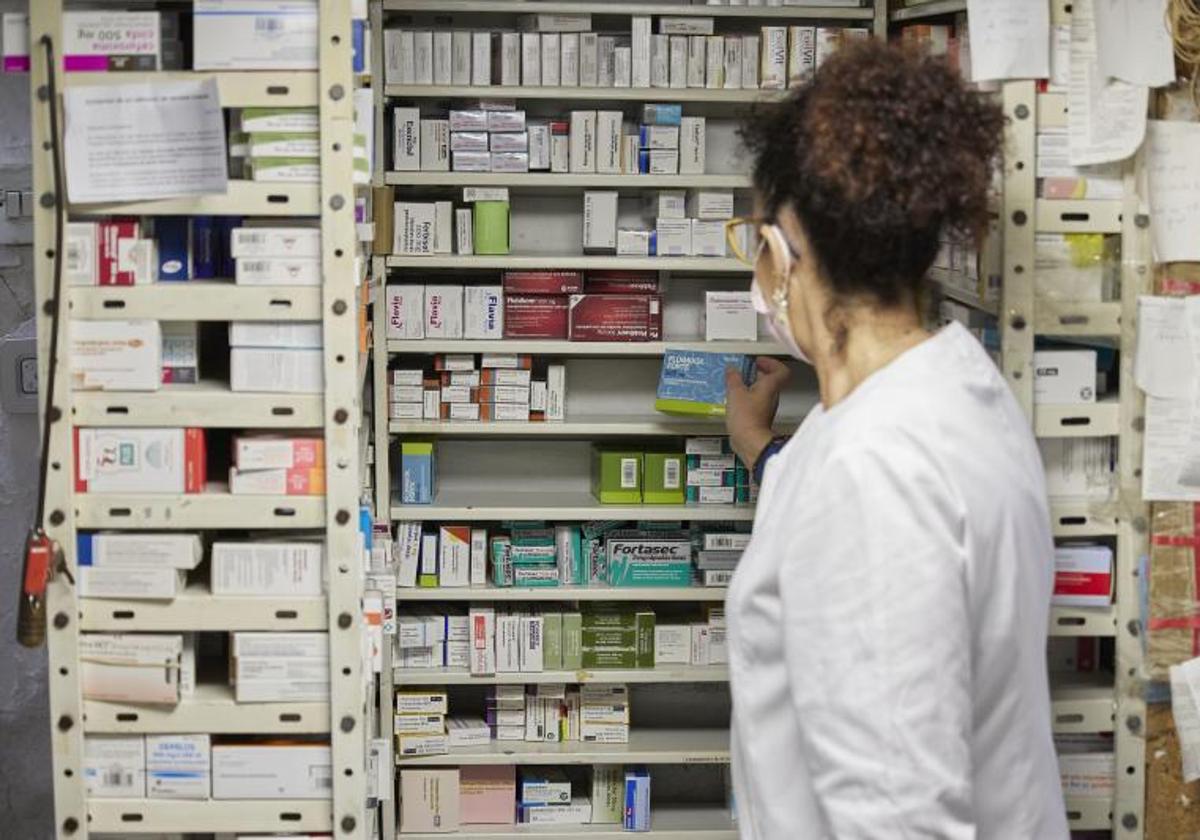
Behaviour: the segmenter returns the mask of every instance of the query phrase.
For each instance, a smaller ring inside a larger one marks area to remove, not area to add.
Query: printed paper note
[[[227,185],[227,160],[224,125],[216,80],[210,79],[197,82],[188,81],[72,87],[65,92],[65,157],[68,195],[71,202],[104,202],[143,200],[225,193]]]
[[[1141,144],[1145,135],[1149,88],[1113,79],[1107,80],[1099,68],[1098,62],[1093,0],[1075,0],[1072,6],[1071,29],[1071,61],[1068,97],[1068,119],[1070,164],[1076,166],[1123,160],[1133,154]]]
[[[1155,257],[1160,262],[1200,260],[1200,124],[1154,120],[1149,122],[1147,165],[1148,187]]]
[[[1143,498],[1148,501],[1200,501],[1200,471],[1197,467],[1194,447],[1197,436],[1194,432],[1195,422],[1193,399],[1189,397],[1179,398],[1159,398],[1147,396],[1145,408],[1146,421],[1143,460]]]
[[[1104,77],[1117,79],[1134,84],[1156,87],[1169,84],[1175,80],[1174,49],[1167,21],[1167,0],[1094,0],[1097,37],[1099,71]]]
[[[1018,78],[1046,78],[1049,74],[1050,28],[1049,3],[1043,0],[968,0],[968,20],[972,65],[972,81],[981,81]]]

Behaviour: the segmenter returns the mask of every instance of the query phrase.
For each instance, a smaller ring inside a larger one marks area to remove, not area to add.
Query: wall
[[[52,811],[44,649],[28,650],[15,643],[16,606],[24,540],[33,512],[37,478],[36,455],[39,445],[35,415],[11,415],[0,412],[0,675],[0,824],[3,837],[38,840],[52,836]],[[0,75],[0,190],[30,188],[30,161],[28,76]],[[30,247],[0,247],[0,336],[33,315]],[[24,10],[26,0],[0,0],[0,13]]]

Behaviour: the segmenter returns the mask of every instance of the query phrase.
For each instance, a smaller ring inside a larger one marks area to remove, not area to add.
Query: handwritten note
[[[1191,397],[1194,374],[1193,346],[1185,298],[1141,296],[1138,301],[1138,323],[1135,371],[1136,384],[1150,396],[1175,399]]]
[[[1155,259],[1162,262],[1186,261],[1200,259],[1200,124],[1162,121],[1150,121],[1148,132],[1147,173]]]
[[[968,0],[968,22],[972,64],[972,80],[979,81],[1019,78],[1046,78],[1049,74],[1050,28],[1049,3],[1044,0]]]
[[[1094,0],[1098,50],[1098,68],[1103,76],[1135,84],[1157,87],[1169,84],[1175,80],[1174,51],[1171,35],[1167,24],[1167,0]]]
[[[1098,61],[1093,0],[1075,0],[1072,5],[1070,74],[1068,94],[1068,120],[1070,164],[1078,166],[1122,160],[1132,155],[1141,144],[1145,135],[1149,88],[1117,80],[1107,80],[1099,68]]]
[[[64,94],[66,170],[68,194],[71,202],[101,202],[143,200],[226,193],[228,169],[223,118],[215,79],[199,81],[69,87]]]

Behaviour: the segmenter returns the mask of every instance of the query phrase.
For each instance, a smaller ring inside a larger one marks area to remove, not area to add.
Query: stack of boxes
[[[70,335],[70,371],[73,390],[157,391],[161,384],[195,384],[198,380],[198,331],[195,322],[161,322],[154,320],[111,321],[107,320],[72,320]]]
[[[485,722],[490,728],[491,737],[498,741],[525,741],[527,707],[525,687],[520,685],[497,685],[489,687],[485,702]]]
[[[320,149],[319,116],[316,108],[263,108],[245,108],[235,112],[231,121],[228,145],[232,176],[265,183],[318,183],[320,179]],[[369,183],[369,162],[364,135],[354,134],[354,181],[358,184]]]
[[[645,206],[648,216],[654,219],[654,229],[618,228],[618,193],[608,191],[588,191],[584,193],[583,240],[585,252],[610,253],[627,256],[688,256],[725,257],[727,253],[725,222],[734,216],[733,190],[696,189],[687,194],[682,190],[663,190],[651,195]]]
[[[971,62],[969,32],[966,12],[960,12],[955,17],[953,24],[949,25],[929,24],[912,24],[902,27],[899,31],[900,42],[913,47],[929,56],[945,58],[951,67],[959,71],[963,78],[969,80],[971,72]]]
[[[661,340],[662,335],[662,302],[657,278],[653,273],[621,271],[597,271],[588,273],[586,279],[582,272],[555,270],[505,271],[503,283],[505,298],[505,338],[564,339],[578,341],[613,341],[628,342]],[[590,218],[585,214],[585,227]]]
[[[477,825],[493,827],[518,824],[540,826],[569,825],[623,825],[628,831],[648,831],[650,827],[650,774],[644,766],[597,765],[590,768],[522,768],[518,779],[515,767],[496,765],[447,769],[412,768],[399,770],[399,833],[453,833]]]
[[[237,632],[232,634],[231,657],[231,673],[237,702],[312,702],[325,700],[329,693],[329,649],[328,634],[323,632]]]
[[[453,670],[467,670],[469,666],[469,648],[468,619],[465,612],[436,613],[432,612],[402,613],[397,616],[394,663],[396,668],[413,669],[447,668]]]
[[[473,354],[448,354],[434,356],[432,373],[419,368],[397,368],[390,371],[389,413],[392,420],[413,420],[554,422],[565,420],[565,366],[559,364],[535,363],[531,355],[485,354],[478,358]]]
[[[257,495],[323,495],[325,491],[325,464],[324,439],[317,437],[287,437],[265,434],[235,436],[233,443],[233,463],[229,475],[229,489],[232,494]]]
[[[469,339],[484,340],[501,338],[504,333],[505,314],[502,288],[497,285],[465,285],[461,283],[421,284],[390,284],[386,291],[388,315],[387,338],[401,340],[442,339]]]
[[[234,322],[230,331],[230,378],[231,390],[292,393],[320,393],[323,389],[323,362],[321,325],[317,323],[273,323],[255,324]],[[280,283],[303,285],[319,285],[321,276],[320,267],[321,246],[320,231],[318,227],[239,227],[232,230],[230,250],[236,264],[237,282],[261,285]]]
[[[311,741],[212,743],[209,734],[85,736],[83,773],[88,796],[94,798],[219,800],[327,799],[332,760],[329,744]]]
[[[78,533],[77,538],[77,577],[78,595],[85,597],[173,600],[186,584],[187,572],[197,567],[204,556],[199,534]]]
[[[582,612],[581,627],[581,657],[584,669],[613,669],[653,668],[655,664],[654,653],[654,637],[655,615],[652,611],[622,607],[609,609],[588,609]]]
[[[697,116],[684,117],[681,103],[643,104],[639,118],[627,132],[624,110],[575,110],[560,118],[529,118],[510,101],[485,100],[471,103],[470,107],[449,111],[446,117],[422,117],[418,107],[393,107],[393,167],[396,171],[521,173],[526,172],[675,175],[704,173],[706,164],[706,118]],[[465,190],[464,201],[508,201],[507,189]],[[477,249],[474,253],[496,253]],[[461,248],[457,253],[473,253]]]
[[[519,32],[441,31],[402,29],[385,30],[385,78],[388,84],[405,85],[563,87],[780,89],[808,78],[824,60],[849,39],[870,37],[867,29],[818,27],[763,27],[758,35],[715,35],[714,18],[660,15],[657,35],[650,16],[632,16],[629,34],[592,33],[590,14],[533,14],[522,16]]]
[[[449,752],[449,737],[446,731],[446,717],[448,713],[448,696],[444,689],[397,689],[395,699],[394,729],[396,740],[396,757],[406,757],[445,754]]]
[[[755,501],[758,489],[753,487],[749,470],[732,452],[727,437],[694,437],[686,440],[685,449],[687,460],[687,503],[706,504],[740,504]]]
[[[700,584],[704,586],[728,586],[741,556],[749,545],[751,534],[736,532],[710,532],[699,535],[700,543],[696,558],[696,567],[700,576]]]

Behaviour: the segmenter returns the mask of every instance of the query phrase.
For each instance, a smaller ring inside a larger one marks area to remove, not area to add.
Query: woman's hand
[[[757,357],[756,362],[757,374],[754,383],[748,387],[744,384],[738,371],[731,367],[726,370],[727,401],[726,406],[726,426],[733,450],[749,470],[753,469],[758,456],[773,437],[772,426],[778,406],[780,394],[790,377],[790,370],[782,361],[768,357]]]

